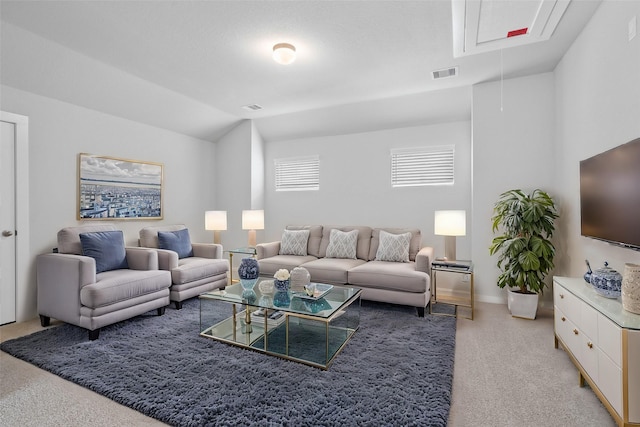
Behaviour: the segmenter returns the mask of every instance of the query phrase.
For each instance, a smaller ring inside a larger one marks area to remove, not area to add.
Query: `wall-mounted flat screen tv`
[[[634,249],[640,250],[640,138],[632,141],[587,159],[580,162],[580,185],[581,235],[602,240]]]

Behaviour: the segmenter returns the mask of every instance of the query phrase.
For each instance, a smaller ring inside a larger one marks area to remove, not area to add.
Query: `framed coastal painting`
[[[163,165],[159,163],[125,159],[92,154],[80,153],[78,157],[78,192],[77,219],[81,220],[154,219],[163,219]]]

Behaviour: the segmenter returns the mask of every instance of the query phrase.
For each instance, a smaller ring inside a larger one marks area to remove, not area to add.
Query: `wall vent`
[[[433,71],[432,73],[432,77],[435,81],[435,79],[439,79],[451,77],[454,77],[458,75],[458,67],[454,67],[450,68]]]
[[[258,111],[263,109],[263,107],[257,104],[250,104],[242,107],[244,109],[250,111]]]

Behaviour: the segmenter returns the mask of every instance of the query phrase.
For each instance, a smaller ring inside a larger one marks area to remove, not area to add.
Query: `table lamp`
[[[205,211],[205,229],[210,231],[214,231],[214,243],[220,244],[220,231],[227,230],[227,211]]]
[[[242,230],[248,230],[248,243],[249,247],[256,247],[256,230],[260,230],[264,229],[264,210],[242,210]]]
[[[466,235],[466,211],[462,210],[448,210],[444,211],[435,211],[434,232],[435,235],[441,235],[445,236],[445,260],[452,261],[456,261],[456,236],[462,236]]]

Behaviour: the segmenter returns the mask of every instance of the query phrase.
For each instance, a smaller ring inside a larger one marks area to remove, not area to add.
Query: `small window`
[[[391,150],[391,179],[392,187],[420,186],[429,185],[449,185],[454,184],[454,145],[426,147],[403,149],[395,149]]]
[[[275,183],[276,191],[300,191],[319,190],[319,156],[312,157],[275,159]]]

